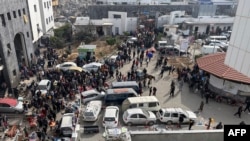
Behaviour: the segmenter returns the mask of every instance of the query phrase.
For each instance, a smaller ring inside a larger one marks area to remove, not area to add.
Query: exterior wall
[[[25,0],[1,0],[0,3],[0,14],[3,14],[7,26],[3,26],[0,18],[0,43],[2,47],[0,50],[3,61],[4,66],[4,70],[3,70],[6,82],[9,87],[15,87],[18,85],[20,78],[19,68],[17,60],[15,47],[14,43],[14,39],[17,34],[19,33],[23,36],[24,40],[25,41],[21,43],[25,46],[23,46],[24,58],[27,65],[31,60],[31,55],[34,52],[32,42],[31,35],[31,31],[30,29],[31,27],[28,16],[28,8],[27,4]],[[10,13],[11,20],[8,20],[7,12],[8,13]],[[16,19],[14,16],[13,10],[16,14]],[[8,44],[10,45],[10,49],[9,50],[7,46]],[[13,72],[17,72],[15,76]],[[20,12],[21,15],[19,15],[19,10]],[[26,21],[25,23],[25,19],[27,19]]]
[[[115,33],[116,35],[116,28],[119,28],[119,34],[123,34],[123,32],[127,31],[127,12],[123,12],[109,11],[108,14],[108,18],[111,19],[112,19],[113,23],[112,31],[114,35]],[[114,18],[114,15],[120,15],[121,18]]]
[[[173,0],[140,0],[140,4],[143,5],[152,5],[163,4],[163,3],[167,5],[169,4],[178,5],[183,4],[187,4],[187,0],[179,0],[179,2],[172,1],[174,2],[171,1]],[[114,5],[115,4],[122,4],[126,5],[124,4],[133,5],[138,5],[138,0],[97,0],[98,2],[102,2],[104,4]]]
[[[197,130],[179,131],[168,131],[164,130],[166,131],[130,131],[132,141],[152,141],[157,139],[157,141],[223,141],[223,130]]]
[[[232,30],[233,24],[234,23],[228,24],[230,23],[226,24],[227,23],[223,24],[215,24],[211,25],[212,24],[207,23],[209,24],[201,24],[203,25],[196,24],[198,25],[194,24],[192,25],[192,29],[194,30],[190,31],[194,33],[195,27],[198,27],[198,33],[203,33],[204,32],[205,33],[208,25],[209,27],[210,24],[210,32],[213,26],[214,30],[218,27],[222,29],[223,31],[224,27],[226,29],[229,27],[231,27]]]
[[[126,23],[127,27],[126,29],[128,29],[126,31],[130,32],[131,31],[135,31],[137,27],[137,19],[139,18],[135,17],[128,17],[126,22],[127,24]]]
[[[250,1],[248,0],[240,0],[238,6],[235,19],[231,37],[228,50],[226,55],[225,64],[250,77],[250,48],[249,43],[250,37],[250,33],[248,29],[250,28],[250,9],[249,4],[250,6]]]
[[[39,0],[40,9],[41,13],[42,25],[42,29],[44,34],[48,32],[48,31],[54,27],[54,19],[53,15],[52,0]]]
[[[27,0],[29,9],[29,14],[30,12],[29,16],[31,25],[31,29],[32,33],[33,43],[39,40],[42,35],[43,35],[42,31],[39,30],[42,29],[41,15],[40,10],[39,1],[37,0]]]

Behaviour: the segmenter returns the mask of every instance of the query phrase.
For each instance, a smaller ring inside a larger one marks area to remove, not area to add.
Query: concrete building
[[[42,26],[41,13],[39,4],[39,0],[27,0],[29,12],[29,17],[31,26],[32,36],[32,41],[35,48],[39,43],[39,39],[43,36]]]
[[[5,84],[10,87],[13,88],[17,86],[19,82],[20,78],[20,71],[21,66],[29,66],[32,59],[34,55],[33,53],[34,51],[32,43],[32,38],[31,27],[30,23],[28,6],[26,0],[1,0],[0,3],[0,58],[1,62],[0,66],[0,82],[1,90],[3,90]]]
[[[249,46],[250,34],[249,30],[250,26],[250,9],[249,4],[250,6],[250,1],[248,0],[240,0],[238,6],[235,19],[234,20],[234,24],[230,41],[228,50],[226,55],[225,64],[235,69],[241,73],[246,75],[250,78],[250,48]]]
[[[42,28],[41,32],[45,34],[51,30],[52,28],[53,30],[54,24],[54,20],[53,11],[52,0],[39,0],[40,11],[41,15],[42,26],[41,30]]]
[[[96,19],[91,19],[88,17],[77,17],[75,22],[74,25],[76,32],[87,30],[91,30],[92,34],[101,35],[112,35],[112,33],[116,35],[116,34],[120,34],[121,35],[125,32],[130,31],[134,31],[137,27],[137,17],[127,17],[127,12],[121,12],[109,11],[108,14],[108,18]]]

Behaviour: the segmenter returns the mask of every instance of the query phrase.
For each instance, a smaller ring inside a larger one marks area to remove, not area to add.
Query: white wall
[[[127,31],[127,12],[123,12],[109,11],[108,13],[108,17],[109,19],[113,19],[114,24],[113,22],[112,32],[115,34],[115,28],[118,27],[119,29],[119,34],[123,34],[123,32]],[[121,16],[120,20],[119,18],[114,18],[114,15],[119,15]]]
[[[236,18],[234,20],[234,24],[228,50],[226,55],[225,64],[226,64],[240,72],[250,77],[250,45],[249,47],[250,39],[250,31],[249,33],[250,25],[250,0],[240,0],[238,6],[236,14]]]
[[[53,13],[52,0],[39,0],[41,14],[42,22],[43,33],[47,33],[48,31],[54,27],[54,18]]]
[[[139,18],[135,17],[128,17],[126,23],[127,21],[127,30],[128,32],[133,31],[135,31],[137,27],[137,19]]]
[[[33,38],[33,43],[39,40],[42,35],[43,35],[42,31],[41,31],[37,29],[42,29],[41,15],[40,11],[39,2],[38,0],[28,0],[28,5],[30,17],[29,17],[30,19],[32,32]]]

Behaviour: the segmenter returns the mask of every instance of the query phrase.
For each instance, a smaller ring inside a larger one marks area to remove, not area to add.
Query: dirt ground
[[[172,65],[173,65],[177,68],[189,67],[192,68],[193,67],[193,63],[189,57],[173,57],[168,59],[170,60],[168,62]]]

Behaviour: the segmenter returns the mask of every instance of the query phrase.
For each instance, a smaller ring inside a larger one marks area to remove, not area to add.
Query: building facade
[[[20,78],[20,74],[21,69],[25,66],[30,66],[30,62],[34,55],[33,53],[34,51],[32,43],[32,35],[31,30],[30,20],[28,16],[28,6],[26,0],[1,0],[0,3],[0,56],[1,64],[0,77],[0,81],[1,91],[4,87],[8,86],[12,88],[16,87],[18,85]]]
[[[32,40],[34,45],[38,44],[39,39],[41,38],[43,34],[42,27],[41,13],[40,12],[39,0],[27,0],[29,12],[30,13],[29,16],[31,26],[32,36]]]
[[[248,30],[250,27],[250,9],[249,4],[250,6],[250,0],[240,0],[238,4],[238,6],[235,19],[234,20],[234,24],[230,41],[225,61],[225,64],[250,77],[250,48],[249,44],[250,38],[250,33]]]
[[[54,20],[53,11],[52,0],[39,0],[40,11],[41,15],[42,26],[42,30],[43,34],[45,34],[49,31],[53,29],[54,25]]]

